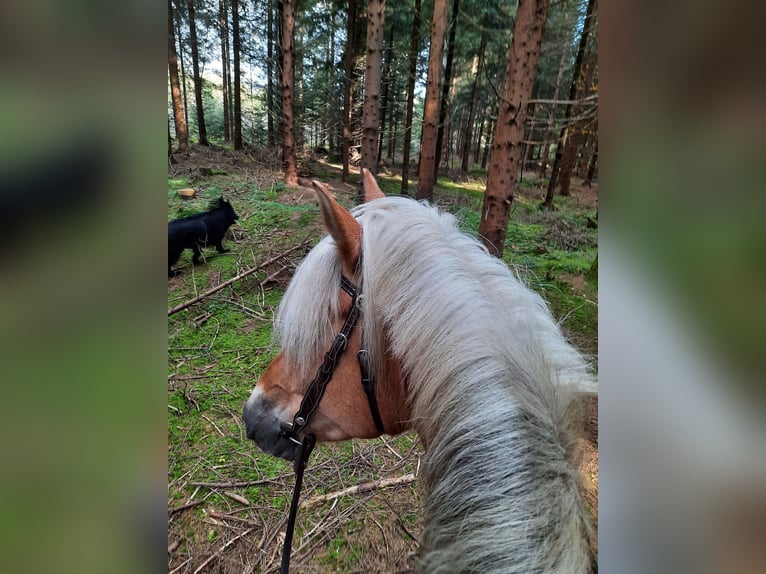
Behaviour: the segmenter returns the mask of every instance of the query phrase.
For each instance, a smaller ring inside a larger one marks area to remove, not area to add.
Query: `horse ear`
[[[319,182],[312,180],[312,184],[317,194],[324,224],[329,234],[335,241],[345,272],[349,275],[353,275],[361,249],[361,227],[357,220],[342,206],[335,199],[328,186]]]
[[[385,197],[385,196],[378,185],[373,175],[369,170],[362,168],[362,186],[364,194],[364,198],[365,202],[373,201],[373,200]]]

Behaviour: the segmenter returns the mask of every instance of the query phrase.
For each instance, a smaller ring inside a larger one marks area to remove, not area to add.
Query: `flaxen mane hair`
[[[454,217],[406,198],[388,197],[363,205],[353,211],[363,227],[362,289],[364,293],[362,316],[365,344],[373,359],[373,372],[380,372],[385,337],[402,366],[407,383],[413,425],[427,446],[422,479],[427,495],[421,555],[422,571],[430,573],[483,572],[581,574],[590,568],[588,517],[580,499],[577,474],[568,459],[571,449],[571,399],[575,391],[594,391],[596,387],[583,357],[568,343],[541,297],[525,287],[503,262],[489,255],[478,241],[460,232]],[[299,368],[302,357],[322,356],[334,334],[329,319],[336,316],[341,269],[332,239],[324,238],[302,263],[281,302],[275,326],[288,362]],[[304,372],[303,381],[309,381],[313,373]]]

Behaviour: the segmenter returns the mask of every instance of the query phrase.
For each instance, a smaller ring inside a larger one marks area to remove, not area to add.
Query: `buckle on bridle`
[[[301,446],[302,442],[298,436],[293,432],[293,422],[280,422],[280,435],[295,444]]]

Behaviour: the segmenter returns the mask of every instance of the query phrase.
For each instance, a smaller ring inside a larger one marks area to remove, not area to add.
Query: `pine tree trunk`
[[[472,142],[472,136],[473,124],[475,119],[476,101],[481,77],[484,64],[484,59],[487,40],[486,26],[482,32],[477,69],[472,88],[469,115],[464,144],[462,149],[461,178],[465,179],[469,168],[469,155]]]
[[[275,48],[277,63],[276,69],[275,104],[276,108],[274,117],[278,119],[278,123],[276,132],[277,144],[280,148],[280,158],[284,159],[284,137],[283,112],[282,108],[283,102],[282,92],[283,82],[283,72],[284,66],[282,45],[283,43],[284,29],[283,0],[275,0],[277,5],[275,28],[276,37]]]
[[[379,163],[382,159],[383,141],[386,130],[386,116],[389,109],[389,98],[391,91],[392,78],[391,77],[391,61],[393,53],[393,38],[394,28],[392,24],[389,29],[389,36],[387,44],[384,70],[383,75],[383,83],[381,88],[382,98],[380,108],[380,133],[378,140],[377,162]]]
[[[559,175],[559,194],[567,197],[570,193],[570,183],[578,152],[583,146],[585,139],[584,129],[585,124],[582,120],[574,121],[570,119],[570,133],[562,157]],[[586,56],[581,72],[576,82],[576,98],[580,99],[586,96],[593,80],[596,64],[596,52],[592,51]]]
[[[595,175],[598,159],[598,142],[597,142],[593,153],[591,157],[585,179],[584,185],[591,187]]]
[[[452,75],[455,47],[455,41],[457,26],[457,19],[459,12],[459,0],[453,0],[451,16],[450,32],[447,50],[447,61],[441,95],[437,138],[436,151],[437,149],[436,158],[435,173],[438,175],[441,160],[444,154],[446,162],[448,155],[448,150],[443,150],[444,140],[445,122],[448,110],[454,100],[454,88],[452,79]],[[449,146],[449,130],[448,128],[447,146]],[[449,93],[452,86],[452,98]]]
[[[455,121],[455,114],[453,110],[449,110],[445,117],[443,124],[443,133],[447,135],[441,137],[445,138],[440,146],[437,134],[437,153],[439,156],[437,163],[437,173],[442,161],[450,168],[449,163],[452,152],[454,148],[455,132],[455,125],[459,125],[461,121]],[[450,108],[456,97],[457,85],[457,77],[451,78],[451,85],[447,99],[447,104]],[[462,119],[462,108],[460,117]]]
[[[243,149],[241,111],[241,94],[240,51],[239,7],[238,6],[239,0],[232,0],[233,55],[234,75],[234,114],[233,118],[234,122],[234,149],[239,150]]]
[[[267,18],[267,91],[267,137],[268,147],[272,149],[276,146],[276,141],[274,125],[274,59],[274,25],[273,0],[267,0],[266,4]]]
[[[477,165],[480,161],[480,156],[481,142],[484,134],[485,120],[483,116],[479,123],[479,130],[478,135],[475,141],[475,145],[473,153],[473,160]]]
[[[354,82],[354,62],[356,54],[356,49],[357,41],[355,37],[357,27],[356,22],[358,15],[358,0],[348,0],[347,39],[344,57],[344,87],[343,122],[343,134],[341,143],[342,167],[342,181],[347,183],[349,172],[349,158],[351,142],[352,94],[352,89]]]
[[[332,101],[333,103],[334,98],[331,94],[334,87],[328,87],[326,94],[326,99],[325,108],[326,112],[325,123],[325,135],[323,141],[326,136],[326,142],[330,156],[334,156],[336,151],[335,148],[335,128],[337,124],[337,118]],[[333,69],[335,68],[335,55],[336,35],[335,18],[331,16],[329,46],[330,61]]]
[[[389,94],[390,92],[388,113],[389,117],[388,123],[389,127],[387,138],[387,148],[386,157],[393,166],[398,124],[398,117],[397,113],[398,93],[399,87],[396,75],[391,75],[391,84],[389,87]]]
[[[378,141],[380,121],[380,102],[382,51],[384,31],[385,0],[369,0],[368,8],[367,47],[363,117],[362,124],[363,130],[361,156],[361,167],[370,170],[373,174],[377,173],[377,163]]]
[[[437,130],[439,114],[439,88],[442,71],[442,60],[447,17],[447,0],[434,0],[434,10],[430,44],[429,61],[424,109],[419,172],[416,199],[431,199],[436,178]]]
[[[294,16],[295,0],[283,0],[283,32],[282,43],[283,65],[282,77],[283,81],[282,88],[282,115],[284,134],[284,159],[285,183],[289,186],[297,186],[298,182],[295,147],[293,107],[294,99],[294,65],[295,59],[294,36],[295,14]]]
[[[171,90],[171,95],[176,137],[178,144],[177,152],[182,153],[186,153],[189,149],[187,124],[185,122],[178,69],[178,59],[175,46],[174,20],[172,0],[168,0],[168,62]]]
[[[227,143],[231,141],[230,134],[231,134],[230,123],[231,110],[229,104],[229,94],[230,90],[229,77],[228,30],[228,17],[226,0],[219,0],[219,22],[221,42],[222,66],[222,83],[223,113],[223,123],[224,141]]]
[[[421,16],[420,18],[421,0],[415,0],[413,19],[410,41],[409,60],[409,65],[406,92],[405,115],[403,142],[403,158],[402,171],[401,194],[408,195],[408,185],[413,114],[414,92],[418,51],[418,45]]]
[[[176,37],[178,42],[177,51],[179,64],[181,83],[184,114],[184,119],[188,130],[189,123],[188,110],[189,108],[187,92],[187,85],[183,55],[183,40],[181,30],[181,19],[180,14],[177,9],[175,21],[176,31]]]
[[[550,107],[548,119],[548,124],[546,132],[543,137],[544,142],[543,149],[543,155],[541,163],[540,179],[545,179],[547,172],[547,165],[550,153],[550,145],[549,141],[553,136],[555,132],[555,125],[557,102],[559,98],[564,74],[566,68],[567,56],[569,51],[567,43],[562,50],[553,97],[552,98],[553,102]]]
[[[565,114],[565,123],[560,132],[553,166],[546,196],[542,206],[548,209],[553,209],[553,198],[561,166],[563,155],[571,129],[570,120],[573,106],[572,102],[576,99],[578,85],[581,81],[582,68],[588,39],[590,32],[592,17],[596,0],[588,0],[588,3],[574,68],[574,72],[570,88],[568,101]]]
[[[520,144],[523,139],[526,113],[533,86],[548,7],[548,0],[519,0],[505,77],[504,95],[500,101],[491,159],[479,228],[479,235],[483,243],[494,256],[502,257],[506,238],[511,206],[516,185],[516,176],[520,159]]]
[[[203,106],[202,91],[202,81],[199,70],[199,56],[196,26],[195,0],[187,0],[189,15],[190,39],[195,91],[195,100],[197,111],[197,120],[200,145],[208,146],[210,145],[207,137]]]

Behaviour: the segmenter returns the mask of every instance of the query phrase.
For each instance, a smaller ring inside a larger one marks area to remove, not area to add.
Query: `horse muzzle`
[[[246,427],[247,437],[255,442],[264,452],[292,462],[296,459],[300,450],[300,444],[297,444],[284,433],[281,426],[284,421],[279,415],[279,409],[275,405],[264,399],[255,391],[246,403],[243,410],[243,417]]]

